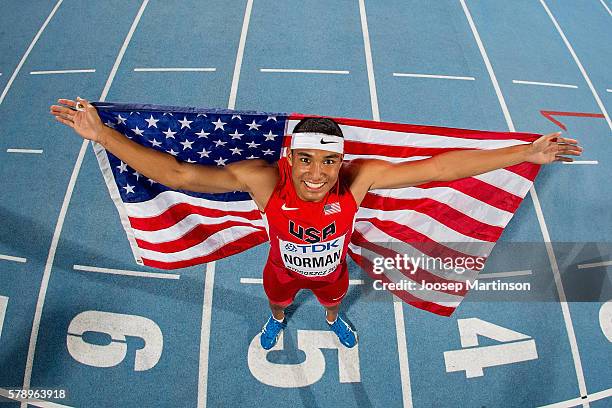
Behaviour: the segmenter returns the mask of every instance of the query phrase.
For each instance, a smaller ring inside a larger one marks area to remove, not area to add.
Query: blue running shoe
[[[338,337],[340,342],[346,347],[351,348],[356,345],[358,340],[357,335],[347,323],[338,315],[336,321],[332,324],[328,323],[329,327]]]
[[[283,322],[278,322],[271,314],[268,320],[263,328],[261,332],[260,341],[262,348],[266,350],[270,350],[276,343],[278,339],[280,333],[286,326],[286,319],[283,320]]]

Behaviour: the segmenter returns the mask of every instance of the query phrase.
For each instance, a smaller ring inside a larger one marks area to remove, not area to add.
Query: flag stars
[[[240,120],[242,120],[241,116],[239,115],[232,115],[231,120],[236,119],[236,118]]]
[[[178,154],[178,152],[174,151],[171,147],[170,151],[165,151],[168,153],[174,156],[177,156]]]
[[[197,162],[191,159],[189,157],[186,161],[189,163],[195,163]]]
[[[145,119],[145,120],[148,124],[148,128],[153,127],[157,128],[157,123],[159,120],[154,118],[152,115],[151,115],[149,119]]]
[[[121,174],[125,171],[127,171],[127,164],[121,161],[121,164],[118,166],[115,167],[119,169],[119,173]]]
[[[134,190],[133,190],[135,186],[132,186],[128,184],[126,186],[122,187],[122,188],[126,190],[126,194],[133,193],[134,193]]]
[[[272,150],[268,149],[263,151],[264,155],[272,155],[275,153]]]
[[[252,129],[259,130],[259,127],[261,127],[261,125],[259,125],[253,120],[251,124],[247,124],[247,125],[249,128],[249,130],[254,130]]]
[[[117,119],[117,124],[124,124],[125,126],[127,118],[123,118],[119,113],[116,119]]]
[[[137,128],[131,129],[134,133],[135,134],[142,137],[143,135],[144,130],[140,130],[137,125],[136,127]]]
[[[179,143],[182,145],[183,145],[183,150],[190,149],[192,149],[192,145],[194,142],[195,141],[190,141],[186,139],[185,141]]]
[[[107,122],[105,124],[106,126],[111,128],[115,128],[115,124],[113,123],[109,120],[107,120]]]
[[[236,139],[240,140],[243,135],[243,134],[238,133],[238,132],[237,128],[234,133],[228,134],[230,135],[232,140],[235,139]]]
[[[152,147],[157,147],[161,146],[161,143],[159,142],[154,138],[154,139],[150,141],[152,145]]]
[[[239,154],[237,155],[241,155],[242,149],[240,149],[236,147],[237,148],[231,148],[230,150],[232,153],[232,155]]]
[[[245,143],[247,144],[249,148],[256,148],[261,144],[258,144],[253,141],[254,142],[249,142]]]
[[[215,147],[223,146],[228,142],[223,141],[219,139],[219,140],[214,141],[215,145],[216,145]]]
[[[250,156],[246,158],[250,160],[253,159],[258,159],[258,157],[253,155]]]
[[[196,117],[196,118],[201,116],[203,117],[207,117],[207,115],[203,113],[198,113]]]
[[[273,134],[271,130],[270,129],[269,133],[264,135],[265,137],[265,141],[274,141],[277,136],[278,135]]]
[[[267,121],[273,120],[273,121],[277,122],[277,120],[276,116],[268,116],[266,120]]]
[[[191,121],[187,120],[186,116],[184,116],[183,120],[179,120],[179,123],[181,123],[181,129],[186,128],[184,127],[191,129],[190,126],[190,124],[194,121]]]
[[[225,166],[226,162],[229,159],[224,159],[221,157],[218,159],[213,161],[219,166]]]
[[[133,173],[133,174],[136,178],[137,182],[138,181],[140,176],[142,175],[136,171],[134,172]]]
[[[224,130],[224,125],[228,123],[222,122],[220,118],[218,118],[216,122],[212,122],[215,126],[215,130],[219,129]]]
[[[158,183],[157,182],[149,178],[148,177],[148,181],[152,187],[153,183],[154,184]]]
[[[165,135],[166,139],[169,138],[175,138],[174,135],[178,132],[172,132],[170,128],[166,131],[161,132]]]
[[[198,153],[200,156],[200,158],[207,157],[209,157],[209,153],[211,153],[211,151],[207,151],[207,150],[203,148],[202,151],[198,152]]]
[[[203,138],[201,137],[207,138],[210,133],[204,132],[203,128],[200,132],[194,133],[199,136],[197,137],[199,138]]]

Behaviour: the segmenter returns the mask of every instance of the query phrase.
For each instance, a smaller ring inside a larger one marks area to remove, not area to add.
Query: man
[[[249,192],[262,214],[271,244],[269,256],[263,272],[264,289],[269,300],[271,313],[261,333],[260,340],[263,349],[272,349],[281,331],[286,325],[284,311],[300,289],[310,289],[324,307],[329,327],[346,347],[353,347],[357,342],[356,334],[337,312],[348,287],[348,274],[345,259],[357,209],[369,190],[400,188],[436,181],[448,181],[475,175],[527,161],[538,164],[573,160],[562,155],[580,155],[582,150],[573,139],[561,138],[558,133],[542,136],[533,143],[492,150],[466,150],[443,153],[428,159],[394,164],[378,160],[355,160],[343,164],[344,142],[341,128],[332,120],[325,118],[305,118],[294,127],[288,156],[272,164],[262,160],[247,160],[220,167],[179,162],[173,156],[137,144],[116,131],[103,125],[94,107],[84,100],[59,99],[63,106],[53,105],[51,111],[58,121],[71,127],[82,137],[99,143],[107,150],[141,174],[171,188],[210,193],[237,191]]]

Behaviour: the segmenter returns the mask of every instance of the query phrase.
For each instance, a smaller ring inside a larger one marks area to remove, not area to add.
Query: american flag
[[[464,273],[450,275],[433,266],[420,268],[409,273],[400,269],[386,270],[381,274],[374,272],[373,263],[376,258],[407,254],[414,256],[487,257],[535,179],[540,167],[526,163],[451,182],[434,182],[408,188],[369,191],[357,214],[349,252],[354,261],[376,279],[387,283],[405,281],[437,283],[464,282],[477,276],[479,269],[468,270]],[[141,175],[97,144],[93,146],[111,196],[118,210],[135,258],[140,264],[163,269],[175,269],[212,261],[241,252],[268,240],[263,221],[255,204],[245,192],[207,194],[172,190]],[[172,155],[181,161],[222,167],[238,160],[264,159],[270,162],[278,160],[289,145],[292,129],[305,115],[111,103],[94,103],[104,123],[140,144]],[[345,160],[376,159],[398,162],[424,159],[448,151],[462,149],[491,149],[532,142],[538,134],[492,132],[390,123],[341,118],[333,118],[341,127],[345,136]],[[390,290],[409,304],[442,315],[451,315],[468,291],[453,292],[422,287]],[[336,211],[332,204],[326,211]]]
[[[341,210],[341,208],[339,202],[337,202],[333,203],[324,205],[324,214],[326,215],[330,215],[335,213],[339,213]]]

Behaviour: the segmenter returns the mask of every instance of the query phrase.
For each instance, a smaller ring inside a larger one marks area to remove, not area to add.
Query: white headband
[[[291,149],[312,149],[330,151],[343,154],[344,150],[344,138],[336,136],[320,133],[301,132],[292,134]]]

